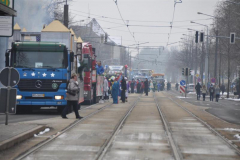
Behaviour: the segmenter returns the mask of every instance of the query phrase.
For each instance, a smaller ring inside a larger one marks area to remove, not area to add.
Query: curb
[[[46,128],[46,126],[40,126],[36,127],[32,129],[20,134],[16,136],[6,140],[2,142],[0,142],[0,151],[5,150],[12,147],[13,146],[30,138],[34,136],[34,134],[38,133]]]

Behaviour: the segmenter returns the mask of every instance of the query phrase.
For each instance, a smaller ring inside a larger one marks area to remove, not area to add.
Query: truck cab
[[[73,66],[71,65],[74,60],[74,53],[68,51],[66,45],[62,43],[46,42],[12,42],[12,48],[6,52],[6,67],[10,66],[18,70],[20,77],[20,81],[16,87],[17,89],[17,112],[20,112],[22,110],[27,111],[31,111],[34,107],[37,108],[51,106],[56,106],[60,112],[67,104],[66,99],[66,92],[67,82],[70,78]]]

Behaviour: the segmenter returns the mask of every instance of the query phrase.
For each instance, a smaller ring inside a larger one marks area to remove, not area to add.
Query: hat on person
[[[73,78],[78,75],[76,73],[72,73],[71,76],[71,78]]]

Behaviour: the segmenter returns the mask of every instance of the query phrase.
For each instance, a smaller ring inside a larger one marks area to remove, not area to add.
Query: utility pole
[[[64,24],[68,29],[68,20],[69,22],[68,17],[68,12],[69,6],[68,8],[67,0],[66,0],[66,4],[64,6]]]
[[[215,48],[216,46],[215,51],[215,61],[214,74],[215,81],[217,84],[217,64],[218,50],[218,30],[216,30],[216,44]],[[219,84],[220,86],[220,83]]]

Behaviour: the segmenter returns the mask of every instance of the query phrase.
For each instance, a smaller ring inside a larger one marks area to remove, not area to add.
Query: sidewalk
[[[9,125],[5,126],[4,124],[0,125],[0,159],[14,159],[34,146],[38,145],[43,142],[47,140],[53,136],[57,134],[75,122],[78,121],[75,117],[75,113],[72,113],[67,115],[69,119],[62,119],[61,116],[53,118],[36,120],[31,121],[27,121],[16,123],[10,123]],[[113,102],[106,102],[102,104],[97,104],[79,111],[81,116],[85,117],[86,116],[94,112],[104,106],[108,104],[111,104]],[[44,130],[49,127],[49,131],[43,134],[38,134]]]
[[[13,123],[15,124],[4,125],[0,125],[1,130],[0,131],[0,151],[7,149],[31,137],[35,134],[40,132],[41,131],[45,129],[45,126],[43,125],[36,125],[32,124],[32,125],[27,124],[23,124]]]

